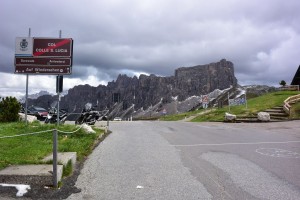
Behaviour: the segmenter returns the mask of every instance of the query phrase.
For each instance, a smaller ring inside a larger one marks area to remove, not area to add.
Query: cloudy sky
[[[253,0],[249,1],[229,0],[108,0],[0,0],[0,96],[9,95],[19,95],[25,93],[26,75],[18,75],[14,74],[15,37],[27,37],[31,27],[31,37],[58,37],[61,29],[63,38],[73,38],[74,42],[73,57],[73,74],[64,77],[64,89],[66,90],[76,85],[85,84],[96,86],[116,79],[118,74],[137,75],[142,73],[169,76],[173,75],[176,68],[216,62],[224,58],[234,63],[236,77],[241,85],[256,84],[278,85],[279,81],[283,80],[290,83],[300,63],[300,0]],[[55,93],[55,76],[39,75],[29,75],[29,93],[45,90]]]

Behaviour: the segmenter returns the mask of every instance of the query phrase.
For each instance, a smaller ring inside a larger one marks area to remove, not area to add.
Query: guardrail
[[[284,101],[283,109],[289,116],[291,113],[291,106],[292,108],[291,104],[293,103],[297,103],[296,102],[300,101],[300,94],[299,94],[297,95],[296,95],[289,97]]]

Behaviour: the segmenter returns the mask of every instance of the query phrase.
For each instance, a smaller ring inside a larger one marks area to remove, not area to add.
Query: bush
[[[286,84],[287,83],[283,80],[282,79],[279,83],[280,85],[284,87]]]
[[[4,97],[6,98],[2,98],[2,99],[0,102],[0,121],[3,122],[14,122],[19,120],[19,116],[18,114],[21,108],[21,106],[17,99],[14,97]]]

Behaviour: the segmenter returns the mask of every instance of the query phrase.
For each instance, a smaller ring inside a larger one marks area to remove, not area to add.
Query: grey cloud
[[[296,0],[283,1],[279,0],[267,0],[262,2],[257,0],[247,1],[228,0],[226,3],[222,0],[207,1],[191,0],[184,1],[176,0],[146,0],[142,1],[134,0],[125,1],[117,0],[113,1],[97,0],[85,2],[78,0],[53,1],[12,0],[2,2],[0,9],[1,35],[0,48],[0,71],[10,73],[13,65],[14,44],[15,36],[28,36],[28,28],[32,27],[32,36],[39,37],[58,37],[58,31],[62,30],[63,37],[73,37],[74,43],[73,74],[68,78],[80,78],[84,80],[91,75],[95,76],[100,80],[110,81],[116,78],[119,73],[127,72],[131,75],[142,72],[166,76],[173,75],[176,68],[184,66],[190,66],[218,61],[224,58],[234,63],[236,74],[240,82],[277,84],[278,79],[291,79],[299,64],[298,59],[300,52],[299,48],[300,42],[300,14],[298,10],[300,2]]]

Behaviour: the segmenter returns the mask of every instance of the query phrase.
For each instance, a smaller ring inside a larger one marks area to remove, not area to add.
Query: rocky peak
[[[176,88],[183,92],[179,95],[182,97],[202,94],[206,94],[216,89],[223,89],[227,88],[231,86],[237,86],[237,80],[234,75],[234,67],[232,62],[222,59],[220,62],[212,63],[205,65],[200,65],[192,67],[183,67],[176,70],[175,71]]]
[[[236,86],[237,84],[237,80],[234,75],[234,67],[232,62],[222,59],[221,61],[205,65],[201,65],[190,67],[182,67],[175,70],[175,76],[163,77],[152,74],[150,75],[140,75],[138,79],[136,76],[130,77],[124,74],[120,74],[115,81],[109,82],[107,86],[99,85],[98,87],[94,87],[87,85],[76,86],[68,91],[68,95],[63,96],[61,103],[62,107],[66,107],[73,108],[73,107],[82,108],[86,102],[90,102],[94,104],[98,103],[98,109],[111,108],[115,105],[116,101],[123,104],[120,108],[125,110],[130,108],[134,104],[136,108],[142,108],[146,109],[150,106],[158,104],[172,102],[172,97],[177,97],[178,102],[195,95],[207,94],[217,89],[223,89]]]

